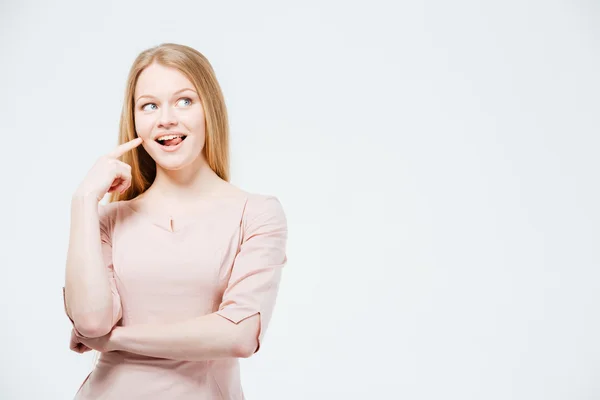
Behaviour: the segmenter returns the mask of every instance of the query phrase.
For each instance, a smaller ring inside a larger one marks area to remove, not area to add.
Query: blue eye
[[[179,100],[178,103],[182,101],[186,101],[190,104],[187,105],[191,105],[192,101],[190,98],[183,98]]]
[[[141,108],[141,110],[146,111],[152,111],[157,109],[157,107],[155,103],[145,103]],[[193,103],[192,99],[188,98],[182,98],[178,100],[177,104],[180,106],[181,106],[180,102],[185,101],[189,103],[187,104],[183,104],[183,107],[185,107],[189,106]],[[152,106],[155,108],[148,108],[148,106]]]
[[[150,105],[157,106],[153,103],[148,103],[144,105],[141,108],[142,110],[147,111],[149,110],[145,108]]]

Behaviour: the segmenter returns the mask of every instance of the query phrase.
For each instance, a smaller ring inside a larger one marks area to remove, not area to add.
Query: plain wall
[[[222,86],[231,118],[232,182],[245,190],[278,195],[286,211],[290,230],[288,262],[273,320],[260,353],[242,363],[242,377],[247,399],[571,400],[600,398],[598,207],[600,48],[600,5],[591,1],[342,1],[148,2],[3,1],[0,5],[0,83],[2,202],[0,267],[1,347],[0,399],[69,399],[92,367],[92,354],[79,355],[68,350],[70,326],[64,313],[61,294],[69,231],[70,196],[96,158],[116,146],[118,122],[126,76],[133,59],[142,50],[166,41],[192,45],[210,59]]]

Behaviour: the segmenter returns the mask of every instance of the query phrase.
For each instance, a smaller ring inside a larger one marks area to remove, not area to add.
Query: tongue
[[[165,141],[163,145],[166,146],[174,146],[182,142],[182,138],[177,138],[173,139]]]

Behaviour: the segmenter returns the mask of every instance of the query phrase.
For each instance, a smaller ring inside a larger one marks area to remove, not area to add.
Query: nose
[[[158,127],[168,127],[177,125],[177,120],[175,116],[175,113],[168,107],[164,107],[162,110],[161,114],[159,116],[158,123]]]

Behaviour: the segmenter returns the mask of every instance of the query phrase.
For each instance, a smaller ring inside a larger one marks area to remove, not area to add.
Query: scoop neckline
[[[206,216],[206,213],[209,209],[202,210],[193,215],[187,216],[180,216],[176,219],[167,214],[163,215],[157,215],[151,214],[136,208],[130,203],[136,198],[119,202],[141,218],[147,221],[153,225],[171,234],[176,234],[182,232],[196,221]],[[211,195],[198,198],[198,201],[204,203],[216,200],[226,201],[227,200],[237,199],[247,201],[251,194],[246,192],[242,192],[238,194],[233,194],[225,196],[221,195]],[[172,220],[175,224],[174,229],[171,229],[170,224]],[[177,223],[177,221],[187,221],[182,224],[181,222]],[[180,225],[179,227],[175,226]]]

